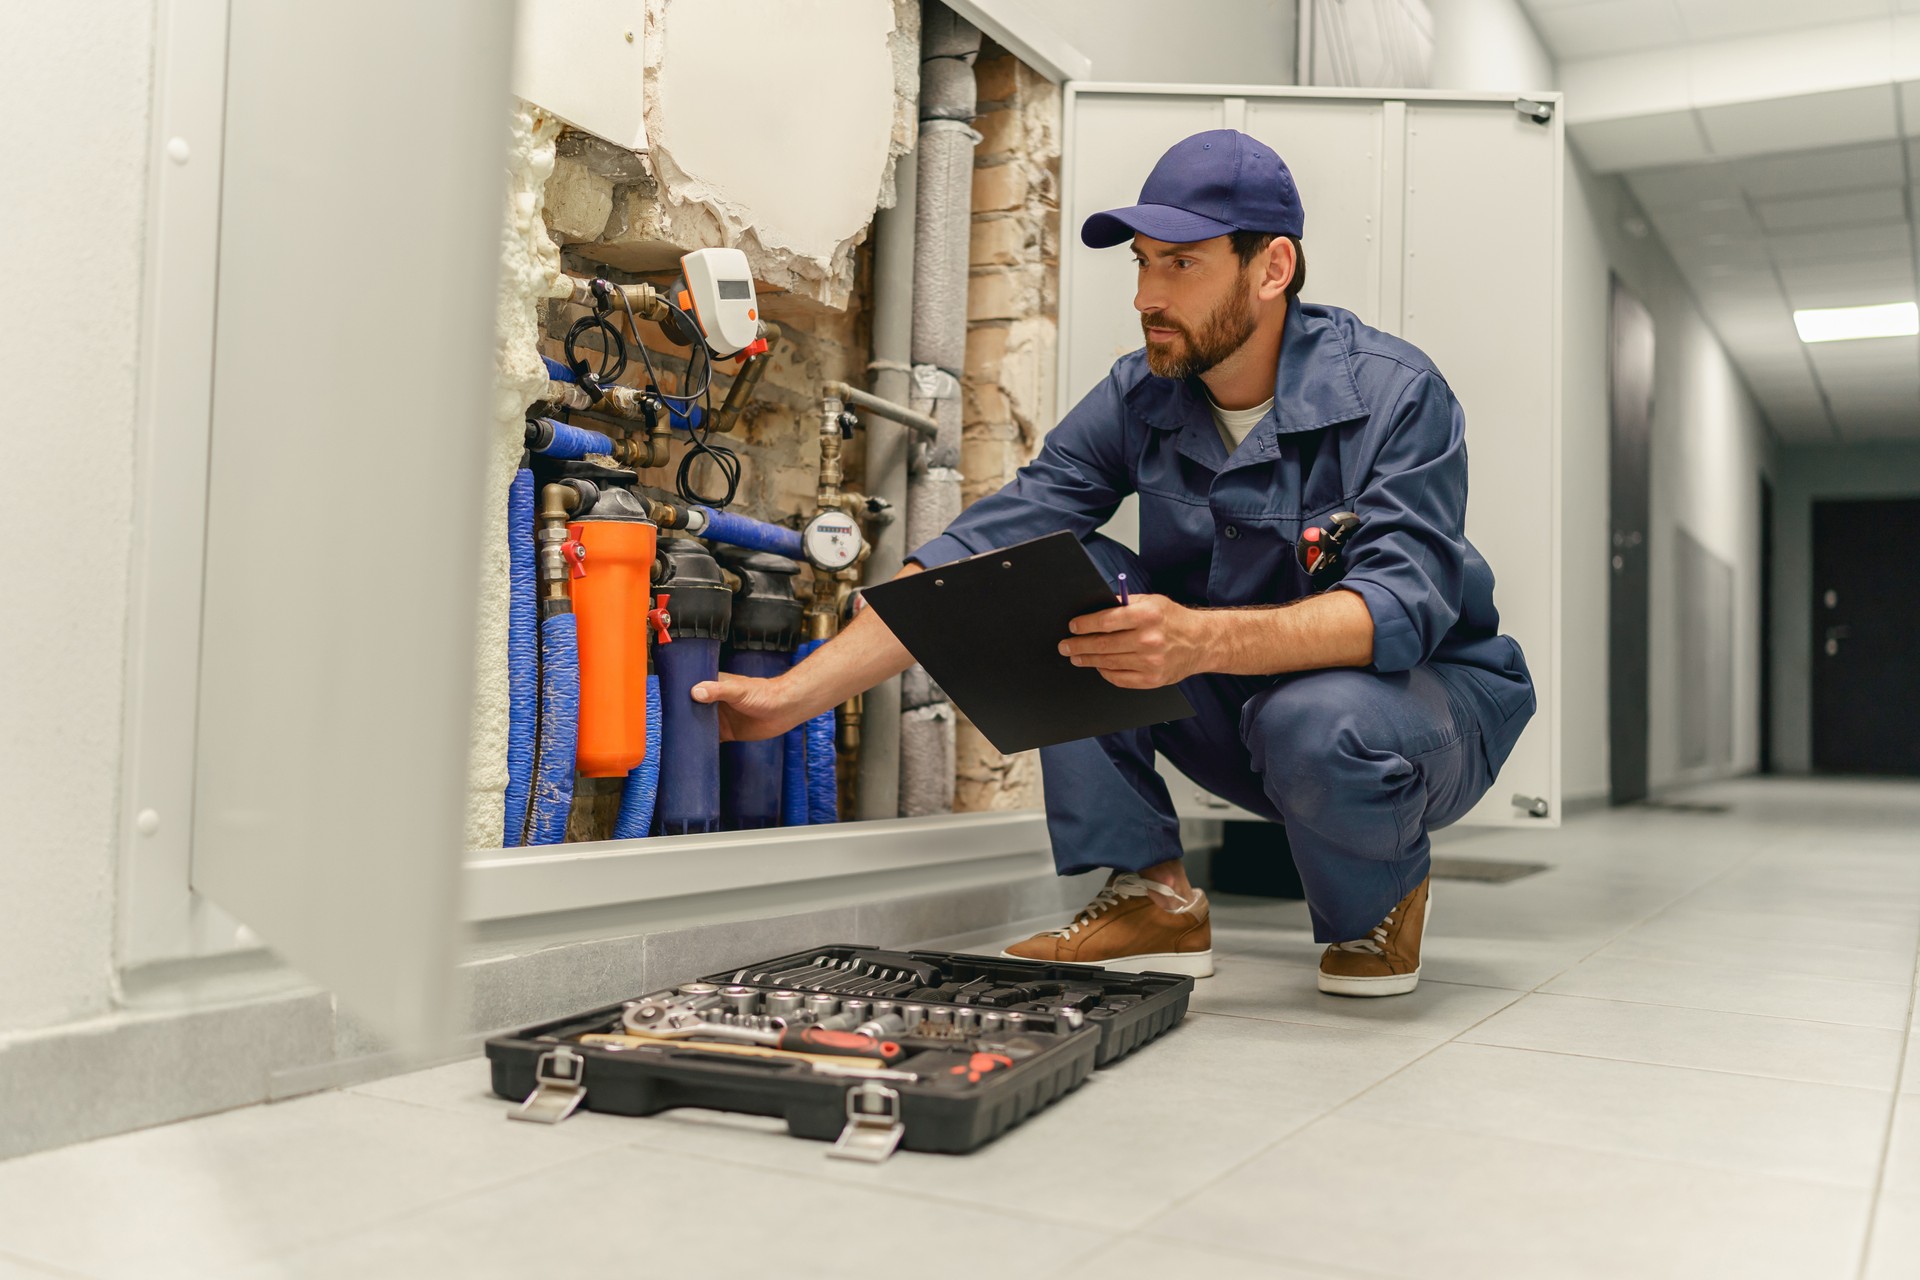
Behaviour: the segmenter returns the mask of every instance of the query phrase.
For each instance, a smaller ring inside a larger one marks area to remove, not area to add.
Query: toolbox
[[[1176,1026],[1185,1015],[1194,982],[1191,977],[932,951],[828,945],[735,969],[487,1041],[493,1091],[516,1104],[511,1117],[554,1124],[578,1108],[641,1117],[682,1106],[783,1117],[792,1135],[834,1142],[830,1155],[879,1162],[898,1149],[961,1154],[979,1148],[1079,1086],[1095,1069],[1116,1062]]]

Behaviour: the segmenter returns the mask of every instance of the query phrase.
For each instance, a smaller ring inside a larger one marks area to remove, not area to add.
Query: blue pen
[[[1129,605],[1129,594],[1127,584],[1127,575],[1123,572],[1118,575],[1119,598],[1121,607]]]

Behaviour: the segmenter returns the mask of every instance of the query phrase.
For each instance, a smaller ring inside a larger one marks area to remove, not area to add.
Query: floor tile
[[[1904,1094],[1898,1097],[1891,1121],[1882,1189],[1887,1193],[1920,1196],[1920,1096]]]
[[[1843,938],[1850,927],[1861,924],[1880,924],[1906,931],[1908,937],[1920,936],[1920,924],[1916,924],[1916,905],[1912,893],[1865,890],[1853,891],[1816,890],[1802,886],[1720,881],[1689,894],[1683,901],[1691,908],[1714,911],[1761,911],[1828,922],[1834,935]]]
[[[1730,1277],[1791,1280],[1852,1275],[1866,1227],[1869,1192],[1729,1171],[1707,1176],[1686,1165],[1453,1131],[1355,1121],[1336,1116],[1317,1122],[1146,1226],[1150,1233],[1263,1256],[1426,1278],[1552,1277],[1556,1280]]]
[[[1877,1089],[1887,1089],[1894,1077],[1901,1036],[1892,1030],[1610,1000],[1536,993],[1523,998],[1461,1036],[1467,1042]]]
[[[1368,1273],[1301,1263],[1278,1263],[1249,1256],[1224,1252],[1191,1240],[1174,1241],[1140,1234],[1122,1237],[1061,1273],[1060,1280],[1183,1280],[1187,1278],[1210,1280],[1369,1280]]]
[[[1841,947],[1882,952],[1897,956],[1913,956],[1920,931],[1915,925],[1857,920],[1843,924],[1827,918],[1756,909],[1741,911],[1705,908],[1685,898],[1638,927],[1650,934],[1736,939],[1787,946]]]
[[[1411,1037],[1192,1014],[1178,1029],[1127,1059],[1096,1074],[1080,1089],[979,1151],[963,1158],[902,1152],[881,1169],[825,1159],[823,1144],[787,1137],[784,1122],[692,1110],[627,1121],[634,1143],[671,1152],[698,1154],[829,1180],[938,1196],[1077,1222],[1137,1222],[1220,1175],[1434,1046]],[[1163,1158],[1142,1159],[1142,1143],[1150,1141]]]
[[[1108,1242],[1111,1230],[988,1211],[951,1202],[673,1153],[631,1147],[603,1151],[309,1247],[294,1255],[229,1274],[232,1280],[414,1280],[453,1275],[466,1280],[514,1280],[562,1271],[650,1276],[789,1276],[844,1279],[851,1270],[897,1266],[927,1280],[978,1280],[983,1268],[979,1241],[1029,1274],[1049,1275]]]
[[[1920,1201],[1920,1195],[1883,1193],[1877,1202],[1862,1280],[1911,1280],[1920,1270]]]
[[[0,1164],[0,1251],[64,1266],[102,1279],[183,1277],[200,1280],[225,1268],[266,1258],[316,1239],[419,1209],[440,1199],[503,1181],[517,1181],[608,1144],[592,1131],[473,1119],[364,1096],[328,1093],[82,1144]]]
[[[1456,1042],[1425,1056],[1341,1108],[1339,1116],[1389,1125],[1419,1124],[1730,1170],[1872,1189],[1879,1171],[1891,1090],[1862,1089]]]
[[[60,1280],[79,1274],[46,1268],[0,1254],[0,1280]]]
[[[1755,971],[1791,973],[1846,980],[1908,983],[1912,966],[1910,948],[1859,948],[1842,945],[1714,936],[1657,919],[1629,930],[1595,954],[1602,956],[1645,958],[1730,965]],[[1834,935],[1835,944],[1845,941],[1840,935]]]
[[[1196,1011],[1315,1025],[1365,1029],[1429,1039],[1445,1039],[1457,1034],[1519,997],[1517,991],[1423,980],[1415,991],[1407,995],[1376,1000],[1326,995],[1316,989],[1314,971],[1294,964],[1232,955],[1218,958],[1216,976],[1197,984],[1191,1007]]]
[[[1543,989],[1549,992],[1855,1025],[1906,1029],[1911,987],[1906,984],[1856,982],[1744,969],[1736,966],[1622,957],[1593,957],[1547,984]]]

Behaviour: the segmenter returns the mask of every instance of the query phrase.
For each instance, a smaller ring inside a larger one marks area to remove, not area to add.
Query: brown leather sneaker
[[[1398,903],[1366,938],[1328,945],[1319,963],[1318,987],[1321,992],[1350,996],[1373,997],[1404,994],[1415,990],[1419,979],[1422,935],[1430,916],[1429,877]]]
[[[1194,889],[1191,897],[1183,901],[1173,890],[1133,873],[1115,873],[1097,897],[1064,928],[1043,932],[1008,948],[1003,954],[1011,958],[1097,965],[1124,972],[1159,971],[1206,978],[1213,974],[1210,915],[1204,890]]]

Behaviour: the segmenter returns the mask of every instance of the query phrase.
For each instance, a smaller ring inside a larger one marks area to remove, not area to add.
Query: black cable
[[[637,323],[625,290],[620,288],[618,292],[626,312],[629,328],[640,351],[652,389],[662,400],[689,406],[710,392],[713,372],[711,355],[699,337],[699,327],[687,313],[662,294],[659,300],[676,314],[682,322],[685,332],[693,336],[695,350],[702,358],[705,377],[701,387],[697,390],[677,395],[671,395],[659,389],[659,379],[651,363],[650,353],[645,343],[638,338]],[[693,355],[688,355],[687,380],[691,384],[693,373]],[[682,415],[687,416],[683,406]]]
[[[586,381],[596,400],[603,392],[603,388],[617,381],[626,368],[627,361],[626,342],[619,332],[606,318],[604,312],[597,311],[578,320],[568,331],[564,343],[566,362],[577,378]],[[600,351],[602,366],[597,370],[577,351],[577,344],[581,337],[596,329],[605,335]]]
[[[676,478],[678,494],[687,501],[720,509],[728,507],[735,499],[741,477],[741,463],[736,453],[725,446],[712,444],[706,424],[711,418],[711,378],[703,391],[705,402],[698,427],[687,414],[689,445],[683,456]],[[691,470],[696,458],[706,456],[725,479],[724,493],[717,498],[699,494],[692,486]]]

